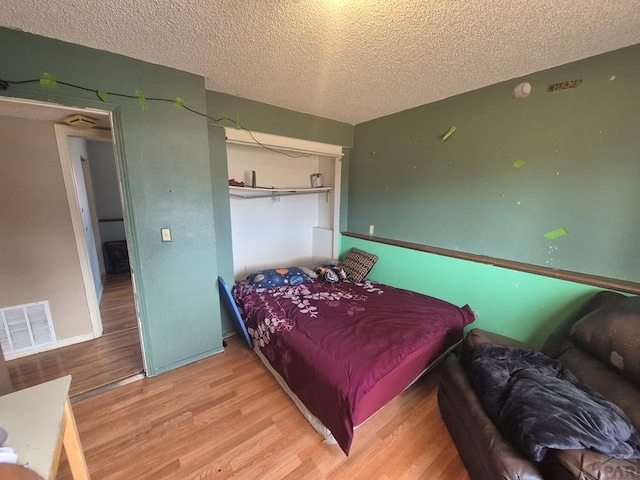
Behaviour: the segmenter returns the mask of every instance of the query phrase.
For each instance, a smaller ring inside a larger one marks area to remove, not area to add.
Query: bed
[[[250,337],[256,352],[313,426],[329,441],[335,440],[347,456],[350,450],[355,429],[415,381],[424,372],[462,339],[464,327],[474,320],[475,316],[469,306],[458,307],[442,300],[367,280],[359,282],[345,281],[329,284],[318,278],[306,283],[258,288],[248,280],[238,281],[233,286],[233,296],[246,332]]]

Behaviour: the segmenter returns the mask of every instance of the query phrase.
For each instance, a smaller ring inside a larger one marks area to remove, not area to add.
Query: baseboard
[[[69,401],[73,404],[83,400],[97,395],[113,389],[145,378],[145,373],[140,373],[106,385],[97,388],[71,397]]]
[[[91,340],[96,338],[93,333],[90,333],[60,340],[58,342],[50,344],[37,346],[31,349],[10,353],[5,353],[4,356],[6,361],[8,361],[56,349]]]
[[[196,355],[172,364],[167,365],[152,371],[147,371],[146,373],[148,377],[152,377],[175,369],[217,354],[223,353],[225,348],[221,346],[220,348],[205,352],[201,354]]]

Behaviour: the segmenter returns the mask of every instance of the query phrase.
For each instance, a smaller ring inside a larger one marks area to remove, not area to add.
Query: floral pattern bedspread
[[[344,282],[330,285],[320,281],[300,285],[266,289],[254,289],[246,280],[235,283],[233,293],[249,333],[267,359],[311,412],[330,429],[343,451],[348,455],[353,435],[353,413],[360,399],[375,386],[377,382],[400,364],[406,356],[446,338],[462,338],[462,329],[476,318],[469,306],[458,307],[442,300],[417,293],[369,281],[361,283]]]

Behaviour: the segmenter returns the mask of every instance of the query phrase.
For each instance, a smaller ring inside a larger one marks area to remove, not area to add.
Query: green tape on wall
[[[136,88],[135,93],[138,99],[139,104],[142,111],[147,111],[149,108],[146,98],[144,96],[142,91]]]
[[[49,73],[45,73],[40,77],[39,81],[40,85],[46,88],[57,88],[57,82],[55,76]]]
[[[515,161],[514,164],[513,164],[515,168],[519,168],[523,167],[526,163],[526,162],[522,160],[519,160]]]
[[[566,229],[564,228],[560,228],[549,232],[543,235],[546,237],[546,238],[552,240],[566,235],[570,232]]]
[[[445,141],[452,135],[456,132],[457,128],[456,126],[453,126],[443,135],[442,140]]]

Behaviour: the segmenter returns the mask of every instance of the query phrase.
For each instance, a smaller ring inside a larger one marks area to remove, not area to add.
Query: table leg
[[[89,480],[90,478],[86,462],[80,440],[73,412],[69,399],[67,398],[65,402],[64,415],[65,419],[64,424],[63,443],[71,471],[74,480]]]

